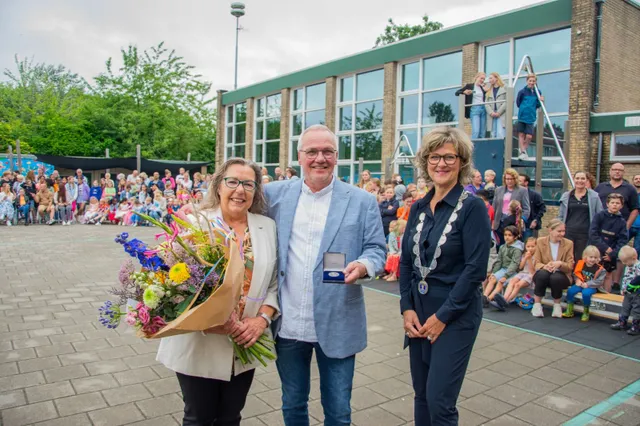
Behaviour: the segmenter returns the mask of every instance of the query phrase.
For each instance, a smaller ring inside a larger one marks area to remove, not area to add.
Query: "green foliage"
[[[442,23],[435,21],[429,21],[428,15],[424,15],[422,18],[422,23],[418,25],[411,25],[407,24],[399,25],[393,22],[393,18],[389,18],[388,23],[383,33],[377,37],[374,48],[409,38],[441,29],[443,27]]]
[[[123,67],[113,70],[111,57],[106,62],[106,71],[97,76],[93,85],[60,66],[34,64],[28,60],[16,61],[16,71],[4,70],[8,81],[0,84],[0,150],[6,152],[8,146],[20,138],[23,152],[59,155],[104,156],[105,148],[109,148],[111,157],[136,155],[136,145],[140,144],[143,157],[162,159],[185,159],[190,151],[192,160],[210,160],[214,158],[215,146],[215,112],[213,108],[214,99],[210,97],[211,86],[176,54],[161,43],[140,53],[135,45],[121,51]]]

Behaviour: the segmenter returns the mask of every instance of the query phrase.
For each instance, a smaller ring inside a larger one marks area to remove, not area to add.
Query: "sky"
[[[120,66],[120,49],[134,43],[141,51],[164,41],[166,47],[171,48],[217,89],[232,90],[234,76],[235,18],[230,15],[230,0],[0,0],[0,70],[15,70],[14,55],[53,65],[61,64],[90,81],[105,70],[105,61],[111,56],[116,66]],[[383,32],[388,18],[393,18],[396,23],[419,24],[423,13],[449,27],[540,2],[538,0],[424,0],[245,0],[246,15],[240,19],[238,86],[243,87],[287,73],[369,49],[374,45],[376,37]]]

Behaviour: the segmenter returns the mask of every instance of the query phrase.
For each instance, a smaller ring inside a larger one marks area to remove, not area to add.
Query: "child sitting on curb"
[[[504,230],[504,236],[505,244],[500,247],[497,260],[494,264],[491,273],[485,282],[483,294],[483,306],[486,307],[493,301],[495,296],[501,292],[505,284],[512,276],[516,274],[521,259],[523,248],[522,242],[518,240],[519,234],[515,226],[507,226]],[[492,303],[492,306],[504,311],[503,306]]]
[[[629,316],[633,316],[632,327],[626,332],[630,335],[635,336],[640,335],[640,262],[636,251],[631,246],[624,246],[619,253],[619,257],[621,261],[625,266],[625,270],[622,282],[621,291],[624,297],[622,306],[618,321],[610,327],[614,330],[626,330],[628,327],[627,322]]]
[[[562,316],[565,318],[572,318],[574,315],[574,301],[575,297],[578,293],[582,293],[582,298],[584,309],[581,317],[581,321],[585,322],[589,320],[589,312],[592,294],[597,293],[599,287],[603,285],[606,273],[605,269],[599,264],[600,258],[600,252],[597,247],[591,245],[586,247],[582,254],[582,260],[578,261],[573,273],[574,283],[567,291],[566,301],[567,305],[566,309]]]
[[[532,285],[533,274],[535,273],[535,265],[534,258],[536,247],[536,238],[531,237],[526,240],[525,251],[522,256],[519,267],[520,272],[511,279],[508,283],[504,295],[500,294],[496,294],[494,298],[499,305],[507,306],[515,300],[521,289],[528,287],[533,288]]]

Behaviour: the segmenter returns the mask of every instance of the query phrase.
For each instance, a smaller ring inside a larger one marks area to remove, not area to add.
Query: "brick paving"
[[[124,325],[115,332],[102,328],[97,321],[97,308],[107,296],[106,291],[115,284],[117,270],[125,255],[112,238],[125,228],[82,226],[60,227],[31,226],[0,229],[0,424],[7,426],[36,425],[180,425],[182,404],[178,385],[173,373],[154,361],[157,342],[138,339]],[[610,354],[485,321],[476,344],[459,402],[460,425],[554,425],[561,424],[640,379],[640,363]],[[367,289],[366,293],[369,339],[369,347],[357,357],[353,396],[353,425],[386,426],[412,424],[412,391],[407,353],[402,350],[403,333],[397,298]],[[244,413],[243,425],[282,425],[279,377],[274,366],[257,371]],[[623,405],[602,415],[594,424],[636,425],[640,416],[640,398],[632,395]],[[317,369],[313,367],[310,409],[313,424],[321,424],[323,418]],[[131,235],[150,240],[155,232],[151,229],[127,228]]]

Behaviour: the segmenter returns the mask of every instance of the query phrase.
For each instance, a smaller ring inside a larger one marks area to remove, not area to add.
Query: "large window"
[[[338,156],[338,177],[352,183],[356,183],[359,179],[359,159],[362,158],[364,163],[364,169],[369,170],[374,177],[381,177],[382,135],[383,101],[384,83],[384,69],[379,69],[339,78],[336,118],[336,133],[339,139]]]
[[[326,83],[321,83],[292,90],[291,97],[291,127],[290,150],[289,154],[290,164],[300,173],[297,154],[299,137],[305,129],[315,124],[325,124],[326,87]]]
[[[623,160],[632,161],[640,161],[640,133],[631,134],[629,133],[618,133],[612,135],[611,152],[610,156],[611,160],[625,161]]]
[[[443,125],[456,126],[458,119],[458,99],[455,95],[455,91],[462,85],[462,52],[455,52],[400,65],[400,75],[398,105],[398,130],[396,144],[402,136],[406,137],[414,153],[419,149],[421,136],[434,127]],[[413,167],[409,165],[400,165],[398,172],[406,179],[410,180],[413,175]]]
[[[256,99],[255,104],[255,122],[254,161],[261,166],[266,167],[271,176],[275,176],[275,169],[279,164],[279,159],[281,103],[281,94],[278,94]]]
[[[242,102],[234,105],[227,106],[225,145],[225,160],[234,157],[238,157],[242,158],[245,156],[246,136],[246,102]]]

